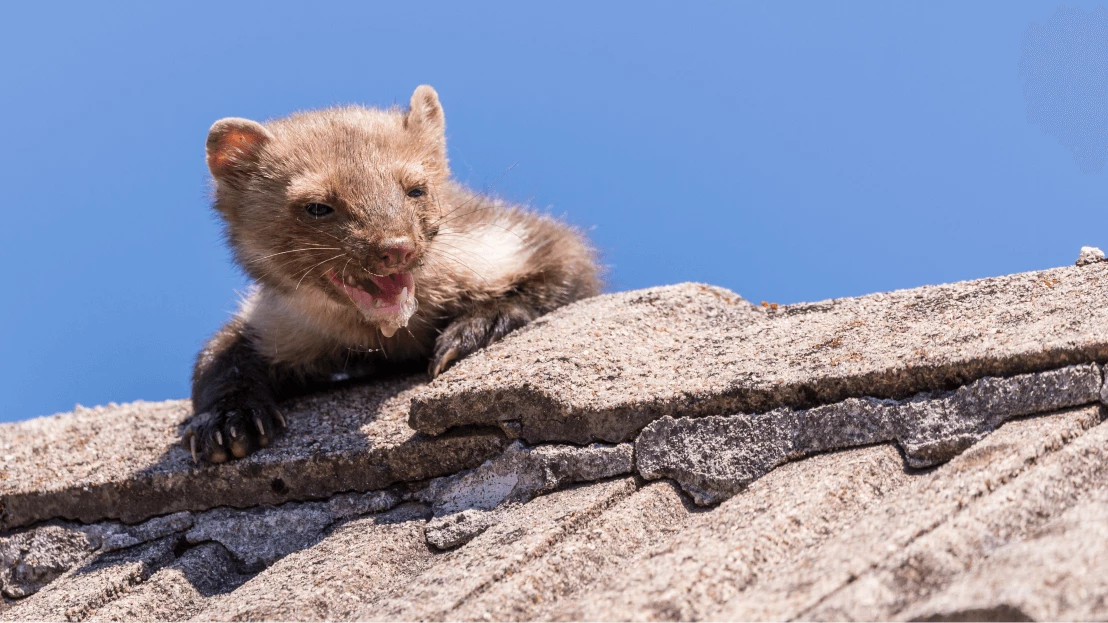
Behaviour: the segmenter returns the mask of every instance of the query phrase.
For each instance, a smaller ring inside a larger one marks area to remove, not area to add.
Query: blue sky
[[[0,309],[0,422],[102,403],[186,397],[192,359],[205,338],[229,316],[245,280],[229,262],[209,200],[203,145],[209,124],[224,115],[263,119],[338,103],[404,104],[417,84],[432,83],[445,105],[451,161],[460,180],[565,217],[589,230],[610,268],[611,290],[695,280],[726,286],[754,301],[798,302],[1068,265],[1083,244],[1108,246],[1105,172],[1083,172],[1060,140],[1029,120],[1019,69],[1022,39],[1033,22],[1047,23],[1059,6],[1050,2],[965,3],[814,2],[624,3],[145,3],[7,3],[0,12],[0,185],[4,192],[0,253],[6,284]]]

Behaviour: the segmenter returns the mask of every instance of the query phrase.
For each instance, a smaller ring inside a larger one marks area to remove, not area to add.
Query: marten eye
[[[418,198],[424,196],[426,193],[424,189],[419,187],[411,189],[407,193],[407,197]]]
[[[325,216],[333,212],[333,208],[325,204],[319,203],[310,203],[305,206],[305,211],[310,215],[317,218]]]

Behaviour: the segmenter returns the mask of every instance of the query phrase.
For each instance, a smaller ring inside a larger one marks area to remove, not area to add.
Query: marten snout
[[[405,237],[401,238],[394,238],[380,242],[377,246],[377,259],[381,262],[383,267],[395,269],[405,267],[411,264],[415,257],[415,250],[413,241],[410,238]]]
[[[415,262],[418,255],[415,242],[411,237],[406,236],[382,239],[372,242],[365,251],[364,260],[375,274],[386,275],[409,270]]]

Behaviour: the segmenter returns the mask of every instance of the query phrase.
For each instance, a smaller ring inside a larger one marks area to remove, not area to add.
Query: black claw
[[[210,412],[194,416],[183,433],[183,442],[197,463],[200,459],[213,463],[221,463],[234,458],[242,458],[255,451],[271,444],[278,431],[277,423],[285,424],[283,417],[270,405],[251,405],[243,407],[223,409],[217,408]]]

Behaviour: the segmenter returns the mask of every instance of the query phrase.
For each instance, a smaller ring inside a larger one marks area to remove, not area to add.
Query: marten
[[[435,89],[423,84],[413,92],[408,110],[352,106],[304,112],[264,123],[228,117],[213,124],[206,141],[207,164],[214,180],[214,208],[223,221],[225,236],[235,261],[253,282],[236,315],[211,338],[198,355],[192,378],[193,415],[184,426],[183,441],[195,461],[225,462],[267,446],[288,425],[277,404],[286,398],[338,379],[388,374],[423,363],[433,379],[453,363],[559,306],[599,293],[600,283],[596,252],[582,233],[567,223],[468,189],[452,179],[447,157],[444,113]]]

